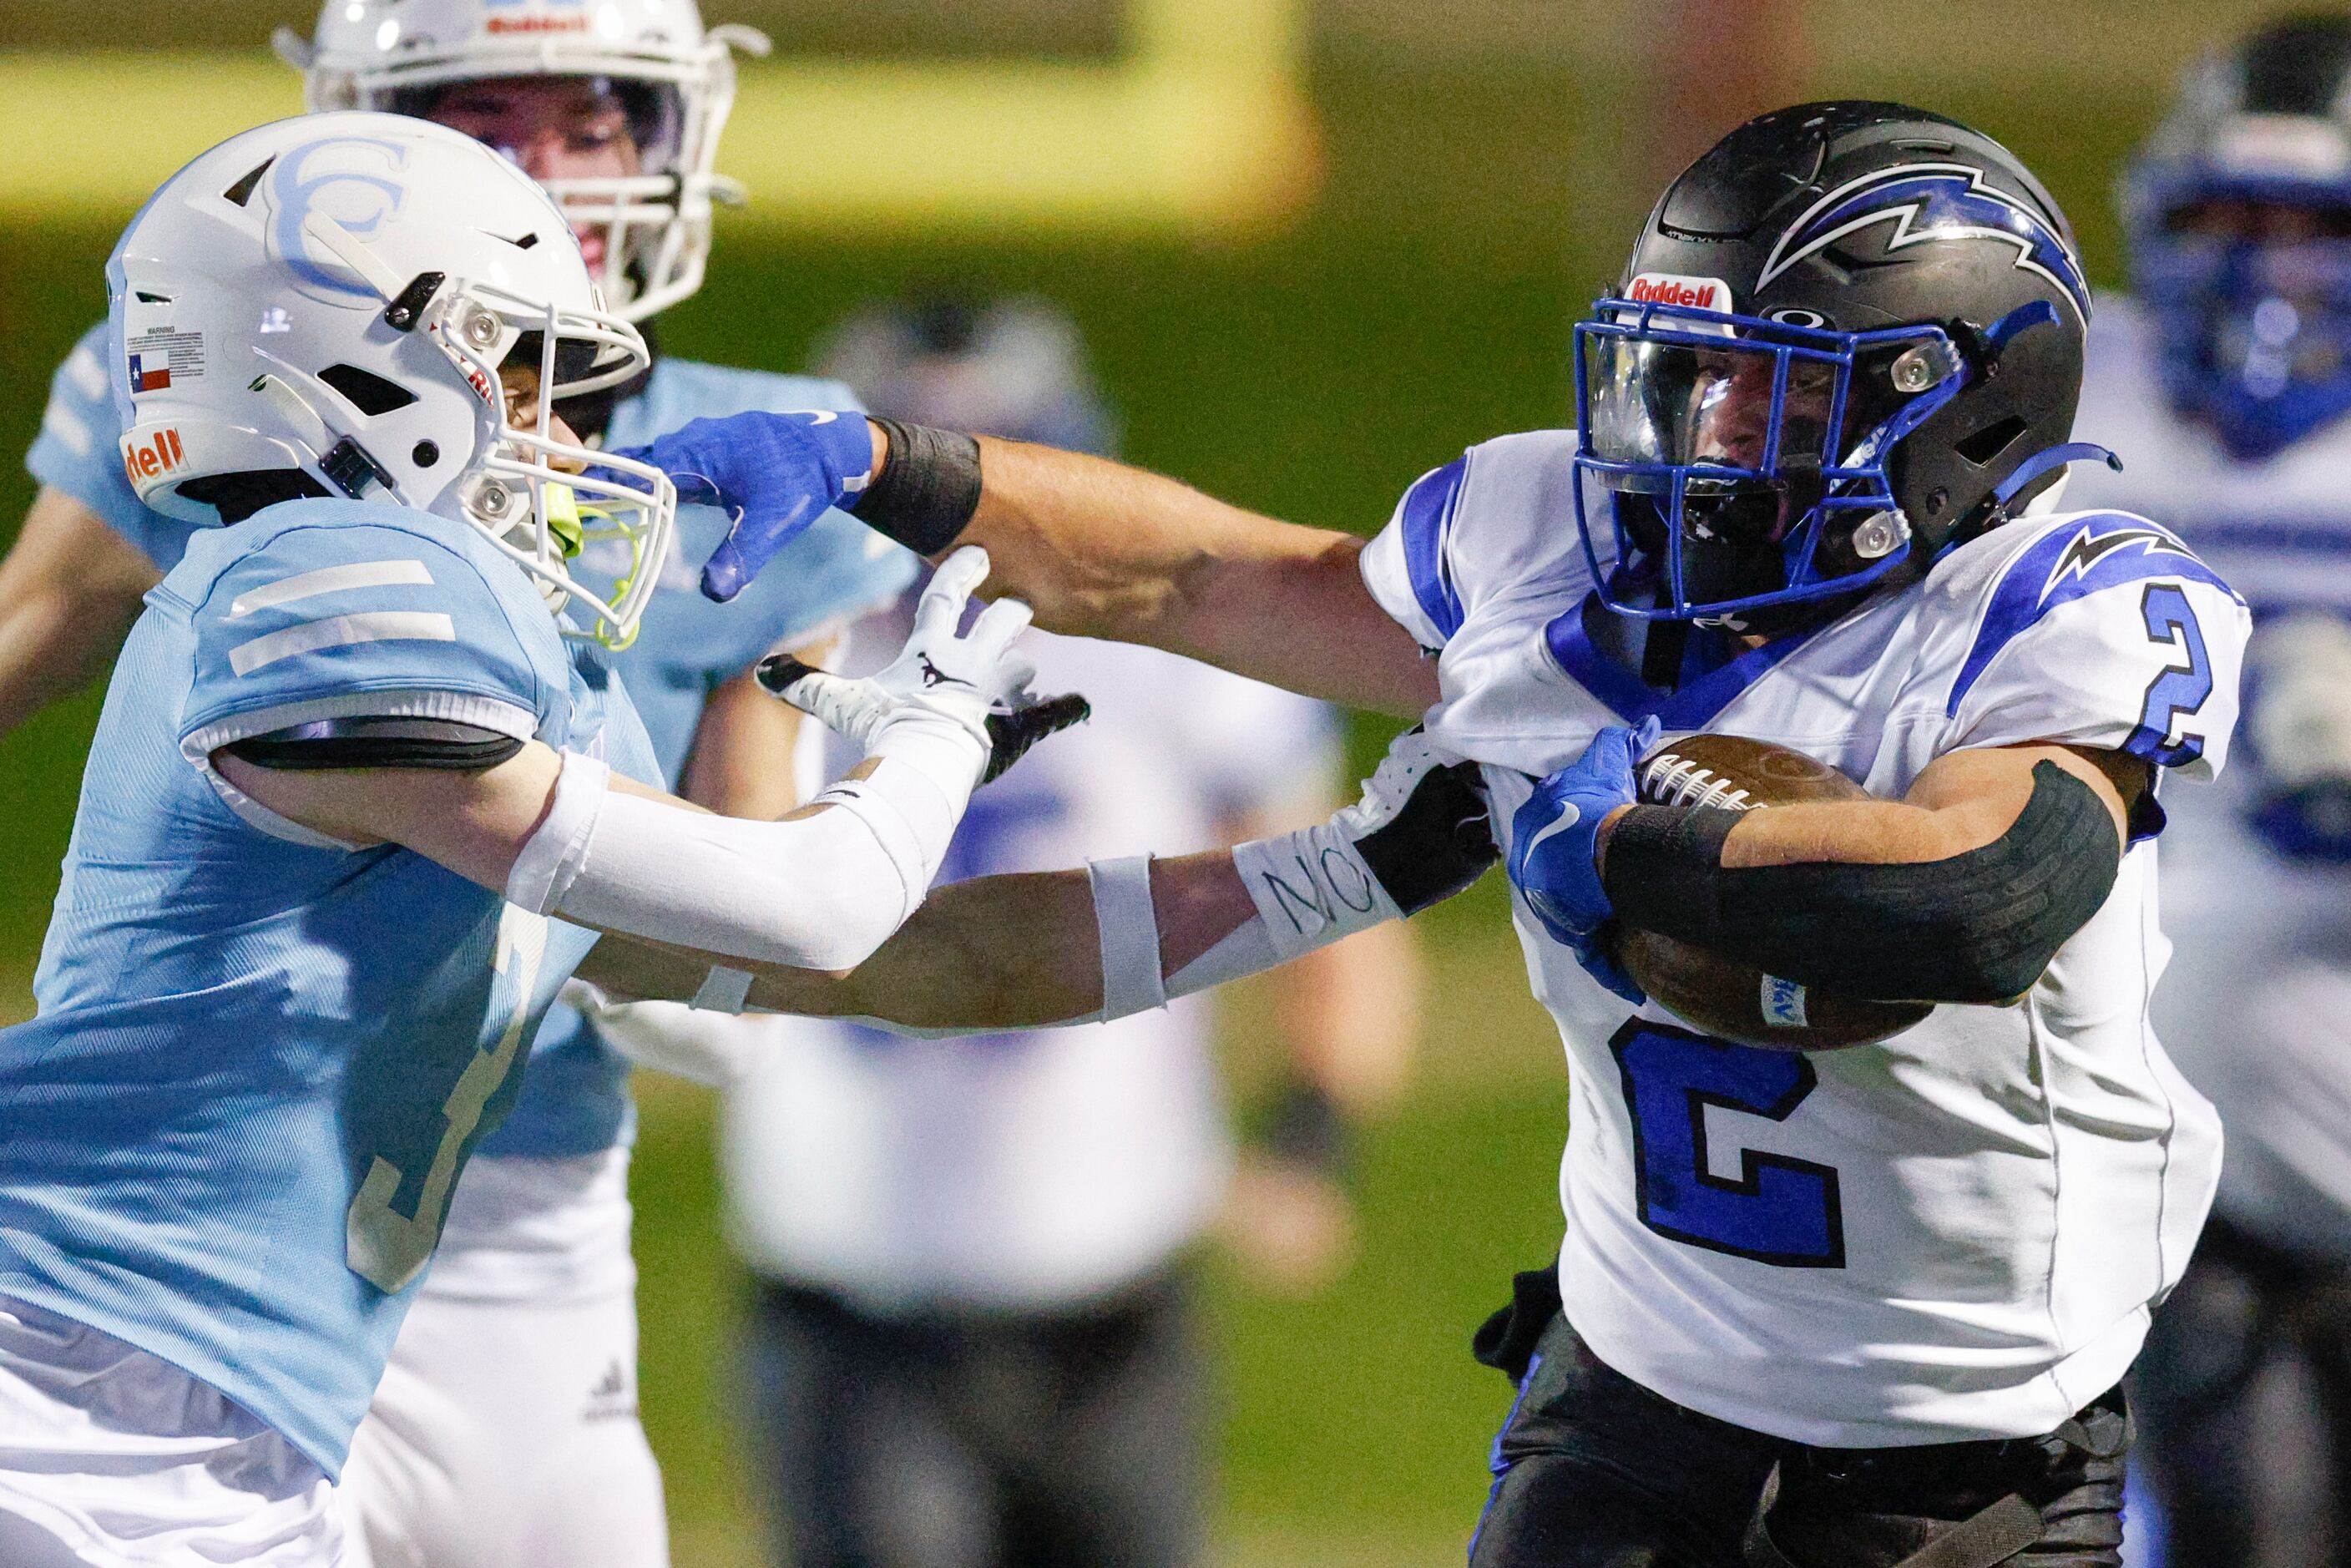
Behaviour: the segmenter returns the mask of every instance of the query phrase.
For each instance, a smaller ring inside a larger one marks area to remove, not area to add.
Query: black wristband
[[[971,435],[872,416],[887,438],[889,451],[881,472],[845,509],[876,531],[925,556],[937,555],[951,546],[975,515],[982,494],[978,443]]]
[[[1656,930],[1666,924],[1710,929],[1719,924],[1719,895],[1722,843],[1745,813],[1717,807],[1636,805],[1617,821],[1607,841],[1603,885],[1618,919],[1634,927]]]

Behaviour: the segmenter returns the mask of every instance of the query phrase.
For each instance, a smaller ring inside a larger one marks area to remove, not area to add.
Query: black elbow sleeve
[[[400,768],[474,772],[487,771],[520,753],[523,740],[468,724],[452,721],[359,716],[319,721],[234,742],[224,749],[246,762],[275,771],[312,771],[370,768]]]
[[[2010,830],[1988,845],[1940,862],[1902,864],[1820,862],[1723,870],[1719,860],[1722,833],[1673,832],[1678,823],[1635,823],[1647,811],[1684,814],[1670,808],[1635,808],[1610,841],[1607,884],[1619,918],[1793,981],[1863,998],[1987,1004],[2009,1000],[2032,988],[2059,948],[2104,904],[2118,873],[2121,847],[2109,813],[2088,784],[2046,760],[2034,768],[2032,794]],[[1694,875],[1684,847],[1681,864],[1667,863],[1675,846],[1708,843],[1711,874]]]

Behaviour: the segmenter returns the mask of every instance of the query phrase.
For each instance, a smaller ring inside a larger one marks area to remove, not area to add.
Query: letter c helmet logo
[[[363,243],[401,213],[408,191],[403,174],[409,150],[398,142],[371,138],[327,137],[293,149],[280,157],[270,174],[269,246],[295,276],[303,292],[329,303],[374,298],[374,291],[331,254],[315,245],[306,227],[313,215],[332,222]]]

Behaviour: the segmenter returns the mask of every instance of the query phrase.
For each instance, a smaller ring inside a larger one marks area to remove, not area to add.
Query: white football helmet
[[[740,26],[705,29],[693,0],[328,0],[311,40],[282,28],[274,39],[279,55],[304,72],[307,102],[313,111],[360,109],[421,114],[435,89],[453,82],[515,77],[569,76],[603,78],[635,93],[638,108],[631,116],[645,172],[634,177],[549,181],[546,187],[570,221],[582,229],[603,226],[608,235],[601,285],[623,317],[638,322],[693,294],[701,287],[710,250],[713,202],[740,204],[743,187],[714,172],[717,144],[737,92],[731,47],[763,56],[771,47],[765,35]]]
[[[553,438],[555,401],[623,382],[651,363],[637,329],[604,309],[569,225],[540,188],[507,160],[459,132],[407,116],[351,112],[287,120],[238,135],[200,156],[163,185],[126,229],[110,261],[110,343],[127,475],[144,505],[202,524],[235,520],[275,501],[302,496],[388,499],[475,527],[538,581],[553,608],[576,599],[593,624],[566,632],[622,646],[632,637],[671,545],[675,487],[658,469]],[[582,587],[566,565],[589,537],[625,540],[633,564],[607,595]],[[518,348],[538,370],[536,406],[509,407],[500,371]]]

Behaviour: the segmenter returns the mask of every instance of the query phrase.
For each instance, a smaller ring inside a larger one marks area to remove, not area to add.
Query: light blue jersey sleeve
[[[26,457],[26,467],[36,481],[80,503],[165,571],[177,564],[198,526],[153,512],[139,500],[123,472],[118,445],[121,424],[114,405],[106,362],[107,329],[103,322],[86,334],[54,373],[40,430]]]
[[[545,735],[559,747],[568,698],[560,636],[521,573],[453,531],[457,528],[401,508],[336,501],[289,503],[203,543],[159,592],[186,596],[195,644],[194,668],[180,726],[181,751],[202,768],[212,751],[235,740],[327,718],[362,715],[456,720],[518,738]]]

